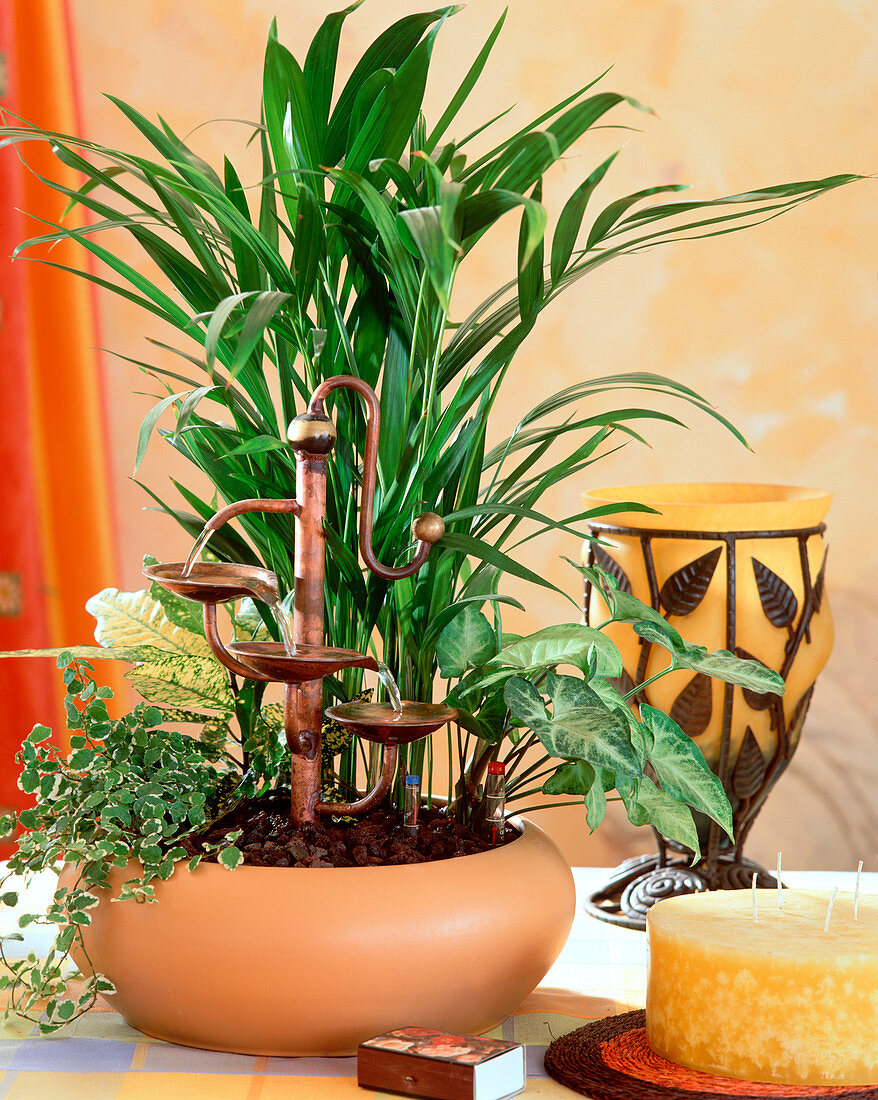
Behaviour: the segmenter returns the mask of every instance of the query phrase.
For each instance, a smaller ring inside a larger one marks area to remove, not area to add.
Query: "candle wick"
[[[859,860],[856,875],[856,880],[854,898],[854,920],[858,921],[858,910],[859,898],[861,875],[864,864],[864,860]]]
[[[783,906],[782,868],[782,853],[779,851],[777,855],[777,881],[778,903],[778,908],[782,910]]]
[[[753,918],[757,923],[759,919],[758,915],[757,900],[757,884],[758,872],[754,872],[752,876],[752,890],[753,912]]]
[[[835,887],[832,892],[829,902],[824,927],[824,932],[828,932],[833,908],[836,896],[838,892],[838,887]]]

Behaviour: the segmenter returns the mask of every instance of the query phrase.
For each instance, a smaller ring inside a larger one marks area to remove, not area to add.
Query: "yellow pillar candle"
[[[656,905],[648,914],[649,970],[647,992],[647,1037],[651,1049],[674,1063],[706,1072],[749,1081],[802,1085],[878,1085],[878,898],[861,897],[856,921],[852,893],[837,894],[828,931],[824,931],[829,894],[785,889],[781,910],[775,890],[756,890],[758,920],[754,920],[752,892],[741,889],[667,898]]]

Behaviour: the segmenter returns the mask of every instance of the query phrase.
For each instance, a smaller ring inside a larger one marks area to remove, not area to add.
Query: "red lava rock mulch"
[[[405,834],[397,815],[385,809],[374,810],[354,823],[328,821],[296,828],[288,816],[288,794],[278,793],[247,800],[215,824],[201,839],[219,845],[230,831],[243,830],[235,844],[243,853],[245,865],[289,867],[344,867],[407,864],[434,861],[483,852],[493,847],[486,835],[474,832],[438,809],[421,809],[417,837]],[[198,842],[188,839],[182,843],[192,854],[204,852]],[[502,843],[509,843],[520,835],[508,824]],[[204,854],[204,862],[216,862],[216,852]]]

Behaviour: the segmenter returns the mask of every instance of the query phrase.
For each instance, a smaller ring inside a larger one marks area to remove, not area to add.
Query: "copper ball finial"
[[[333,448],[336,437],[336,428],[332,421],[322,413],[305,412],[292,420],[287,431],[287,437],[295,450],[317,455],[327,455]]]
[[[419,515],[414,519],[412,529],[414,536],[418,541],[433,544],[440,540],[445,532],[445,523],[439,515],[433,512],[427,512]]]

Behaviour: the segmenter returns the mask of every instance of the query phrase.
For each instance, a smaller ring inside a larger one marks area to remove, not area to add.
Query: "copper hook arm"
[[[314,806],[314,811],[318,814],[348,816],[358,816],[382,802],[390,790],[396,773],[399,751],[399,744],[384,744],[383,748],[381,772],[375,787],[360,799],[349,803],[339,803],[318,801]]]
[[[205,603],[203,607],[203,621],[206,640],[211,651],[218,661],[228,670],[242,677],[263,682],[270,682],[270,678],[243,664],[227,651],[220,637],[217,622],[217,605]]]
[[[243,664],[230,654],[220,638],[217,622],[216,604],[205,604],[203,608],[203,620],[206,640],[213,654],[226,669],[240,676],[254,680],[269,682],[270,678]],[[214,532],[230,520],[243,513],[252,512],[285,513],[300,514],[301,508],[295,499],[246,499],[232,504],[216,512],[204,526]]]
[[[227,522],[241,514],[254,512],[275,513],[291,513],[297,516],[302,511],[299,503],[294,499],[264,499],[252,498],[235,502],[219,510],[206,522],[205,527],[210,530],[215,531]]]
[[[354,389],[364,400],[367,411],[367,427],[364,453],[359,525],[359,548],[363,561],[372,572],[388,581],[402,579],[416,573],[425,562],[433,542],[438,541],[444,532],[444,525],[439,517],[429,513],[417,518],[413,527],[417,543],[414,556],[407,565],[397,568],[388,567],[379,562],[375,556],[372,545],[374,500],[377,472],[378,447],[380,428],[380,405],[374,390],[361,379],[348,375],[339,375],[327,379],[315,389],[308,407],[308,413],[323,415],[323,401],[331,391],[340,388]],[[429,522],[418,528],[419,522],[429,517]]]

